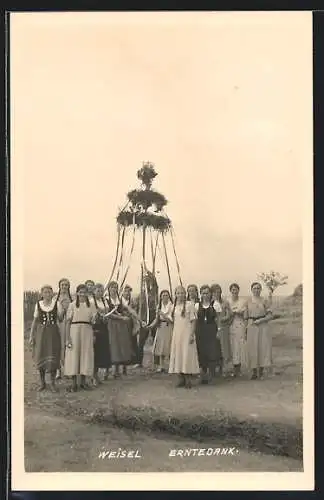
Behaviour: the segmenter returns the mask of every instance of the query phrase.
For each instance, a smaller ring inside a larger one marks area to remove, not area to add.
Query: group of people
[[[77,286],[75,296],[71,296],[69,280],[64,278],[59,281],[58,293],[49,284],[41,287],[41,299],[36,303],[29,341],[32,346],[35,363],[40,375],[40,385],[39,390],[43,391],[47,386],[45,378],[46,372],[50,373],[50,389],[57,392],[56,380],[64,376],[72,379],[70,390],[89,389],[107,380],[111,373],[115,379],[127,374],[127,366],[143,367],[144,345],[150,335],[153,341],[152,351],[154,369],[158,372],[165,372],[178,375],[178,387],[192,388],[192,376],[200,375],[201,384],[209,384],[217,375],[239,377],[243,366],[247,366],[251,371],[251,379],[263,378],[265,369],[272,365],[272,342],[268,330],[268,322],[273,318],[269,301],[261,297],[262,287],[257,281],[251,284],[251,297],[247,300],[240,297],[240,287],[235,282],[229,286],[229,298],[224,299],[220,285],[204,285],[199,288],[195,285],[177,286],[173,300],[168,289],[160,292],[158,305],[148,303],[145,313],[141,301],[132,299],[132,288],[127,284],[119,295],[118,285],[115,281],[109,282],[106,294],[103,285],[89,280]],[[103,368],[104,378],[99,376]]]

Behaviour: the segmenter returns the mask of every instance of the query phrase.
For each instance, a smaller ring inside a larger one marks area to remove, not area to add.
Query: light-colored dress
[[[86,303],[80,303],[78,309],[76,306],[76,302],[72,302],[69,306],[67,313],[67,321],[71,321],[70,334],[72,343],[72,347],[66,349],[64,370],[66,376],[73,376],[77,375],[92,376],[94,371],[94,334],[92,324],[97,313],[96,307],[93,302],[90,302],[89,308]]]
[[[170,302],[166,305],[162,303],[161,307],[161,311],[157,310],[157,315],[159,320],[153,345],[153,349],[152,349],[154,356],[160,356],[169,357],[170,355],[173,325],[172,321],[172,317],[173,304]],[[169,318],[169,321],[166,320],[161,316],[160,311]]]
[[[187,300],[185,310],[185,316],[182,317],[183,305],[176,305],[174,312],[174,323],[172,335],[169,369],[169,373],[198,374],[200,373],[196,343],[195,338],[193,343],[190,343],[190,337],[195,333],[195,320],[197,319],[197,315],[194,304]]]
[[[229,328],[229,335],[232,357],[233,365],[240,365],[240,364],[245,366],[247,361],[246,356],[246,344],[245,335],[246,329],[244,317],[246,309],[246,300],[239,297],[235,302],[231,297],[227,299],[229,305],[230,311],[233,316]]]
[[[272,363],[272,341],[267,322],[262,323],[259,325],[252,325],[253,319],[263,318],[264,317],[271,312],[270,306],[266,300],[262,298],[258,299],[252,298],[248,300],[246,307],[246,317],[248,320],[247,337],[247,341],[248,363],[250,368],[253,369],[261,367],[270,367]]]
[[[66,343],[67,325],[66,314],[69,306],[72,301],[69,296],[68,294],[64,294],[64,296],[61,292],[56,298],[57,301],[60,305],[65,313],[63,318],[59,323],[59,327],[61,338],[61,363],[63,367],[64,365],[65,357]]]

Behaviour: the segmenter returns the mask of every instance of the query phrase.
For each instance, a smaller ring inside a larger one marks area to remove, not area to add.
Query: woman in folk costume
[[[228,370],[230,364],[232,359],[231,353],[231,349],[229,331],[229,326],[231,318],[231,314],[229,305],[227,300],[222,297],[222,287],[218,284],[212,284],[211,287],[212,299],[219,304],[221,308],[221,312],[219,316],[218,333],[221,345],[222,359],[222,370],[225,375]]]
[[[104,293],[104,286],[99,283],[95,285],[93,299],[98,314],[93,325],[94,337],[94,385],[100,384],[101,382],[99,375],[99,369],[105,369],[107,374],[111,366],[111,362],[109,338],[107,322],[108,321],[105,315],[108,311],[108,305],[106,301],[103,297]]]
[[[260,283],[255,282],[251,285],[252,297],[247,301],[246,308],[245,317],[247,321],[247,347],[249,367],[252,369],[252,379],[263,378],[264,368],[270,368],[272,363],[272,339],[268,327],[268,323],[272,318],[272,312],[268,302],[261,295],[262,288]]]
[[[60,368],[61,350],[61,338],[58,324],[58,320],[63,319],[63,311],[59,302],[54,299],[53,288],[49,285],[44,285],[41,289],[41,300],[36,303],[30,335],[30,343],[33,347],[33,352],[35,363],[40,375],[41,384],[38,390],[42,391],[46,388],[45,375],[48,371],[51,376],[51,387],[52,391],[56,391],[55,381],[56,371]]]
[[[193,284],[189,284],[187,288],[187,300],[193,302],[191,303],[195,304],[199,303],[199,293],[197,285]]]
[[[137,334],[140,328],[139,322],[137,318],[129,312],[127,314],[129,318],[129,323],[128,323],[130,339],[131,339],[132,352],[132,356],[131,363],[136,366],[138,359],[138,343]],[[123,305],[127,308],[131,308],[135,311],[136,305],[134,301],[132,301],[132,287],[129,285],[125,285],[122,295],[122,301]]]
[[[59,327],[61,336],[61,364],[60,368],[57,372],[56,378],[60,380],[64,366],[65,355],[66,343],[66,315],[69,305],[73,300],[70,291],[70,283],[68,279],[62,278],[59,282],[58,286],[59,290],[56,299],[60,304],[63,310],[64,314],[62,319],[59,323]]]
[[[228,300],[231,318],[229,329],[229,333],[232,357],[232,361],[234,366],[234,371],[233,376],[235,377],[240,376],[242,364],[245,364],[246,360],[246,343],[245,339],[246,327],[245,313],[246,309],[246,300],[241,298],[239,295],[240,288],[238,284],[232,283],[229,288],[231,295]]]
[[[73,392],[77,391],[77,376],[80,375],[80,389],[89,389],[90,387],[86,382],[86,377],[92,378],[94,371],[94,339],[93,324],[96,320],[97,312],[94,302],[90,302],[87,292],[87,287],[83,284],[79,284],[76,290],[76,300],[72,302],[69,306],[66,317],[67,321],[67,348],[65,358],[65,375],[72,378],[72,385],[71,389]]]
[[[158,359],[158,365],[157,372],[166,372],[165,363],[165,359],[170,357],[171,344],[173,324],[172,314],[173,310],[173,304],[169,290],[162,290],[160,294],[159,303],[157,308],[156,317],[152,323],[148,325],[148,329],[155,327],[157,327],[153,345],[153,357]]]
[[[208,384],[210,379],[215,377],[216,373],[216,366],[221,366],[221,346],[220,341],[217,335],[219,316],[221,312],[221,307],[219,303],[212,300],[211,291],[209,285],[203,285],[200,290],[201,301],[195,305],[197,313],[196,336],[196,342],[199,362],[202,372],[202,377],[201,382],[204,384]]]
[[[120,376],[120,367],[123,367],[123,374],[127,375],[127,370],[126,366],[130,364],[132,359],[132,346],[129,331],[129,319],[128,310],[120,298],[118,292],[118,283],[113,281],[108,284],[108,296],[107,300],[108,306],[108,311],[111,313],[108,318],[108,327],[110,346],[111,358],[111,362],[114,368],[114,377],[116,378]]]
[[[170,358],[169,369],[169,373],[176,373],[179,377],[178,387],[183,387],[192,388],[192,383],[191,381],[192,375],[201,373],[200,372],[195,336],[195,329],[197,317],[195,306],[191,301],[186,301],[186,291],[181,285],[175,289],[175,300],[172,312],[172,317],[174,325],[172,335]]]

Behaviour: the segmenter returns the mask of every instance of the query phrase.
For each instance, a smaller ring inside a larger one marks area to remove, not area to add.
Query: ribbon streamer
[[[165,257],[167,269],[169,282],[170,291],[171,299],[173,295],[172,292],[172,285],[170,271],[169,263],[167,253],[165,239],[164,233],[162,233],[162,237],[164,250]]]
[[[174,236],[174,232],[172,226],[170,232],[171,236],[172,244],[175,257],[178,274],[180,285],[183,286],[182,280],[181,277],[180,268],[178,259],[175,246]]]
[[[135,214],[134,212],[133,219],[133,236],[131,249],[129,258],[129,262],[122,281],[120,287],[120,295],[122,295],[123,288],[129,271],[131,263],[131,261],[134,249],[135,241],[135,234],[136,230],[135,219]]]
[[[117,272],[116,281],[118,282],[119,277],[123,260],[124,241],[125,239],[126,228],[124,225],[122,231],[121,249],[119,263]]]
[[[116,250],[115,259],[111,273],[109,278],[105,285],[104,290],[105,293],[106,291],[108,286],[114,274],[118,258],[119,251],[120,237],[120,231],[121,227],[118,223],[117,228],[117,245]]]

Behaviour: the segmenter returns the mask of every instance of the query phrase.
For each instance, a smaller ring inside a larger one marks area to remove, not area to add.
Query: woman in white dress
[[[152,350],[154,358],[158,358],[158,365],[157,372],[166,372],[165,363],[165,359],[170,357],[171,344],[173,324],[172,314],[173,308],[173,303],[170,294],[168,290],[161,290],[159,302],[157,309],[156,317],[152,323],[147,328],[149,329],[157,327]]]
[[[251,285],[252,297],[247,301],[245,317],[247,321],[247,347],[249,366],[252,371],[252,379],[263,378],[264,368],[270,368],[272,363],[272,339],[269,332],[268,323],[272,318],[272,312],[269,303],[261,295],[262,288],[260,283],[255,282]]]
[[[232,283],[229,288],[231,295],[228,300],[231,317],[229,329],[229,333],[232,357],[232,361],[234,366],[234,372],[233,376],[236,377],[240,375],[242,364],[245,363],[246,353],[246,343],[245,339],[246,333],[246,327],[247,323],[245,318],[246,304],[246,300],[241,298],[239,295],[240,288],[238,284]]]
[[[80,284],[76,290],[77,296],[75,301],[70,304],[67,313],[67,347],[65,359],[65,375],[72,378],[72,385],[71,389],[73,392],[77,391],[77,376],[81,375],[80,389],[89,389],[90,387],[86,381],[86,377],[92,378],[94,371],[94,336],[93,325],[97,316],[97,310],[93,302],[90,302],[85,284]]]
[[[192,388],[192,383],[191,381],[192,375],[201,373],[200,372],[195,336],[195,330],[197,315],[194,304],[190,301],[186,301],[186,291],[181,285],[175,289],[175,300],[172,313],[172,317],[174,325],[173,327],[169,368],[169,373],[176,373],[179,377],[178,387],[183,387]]]

